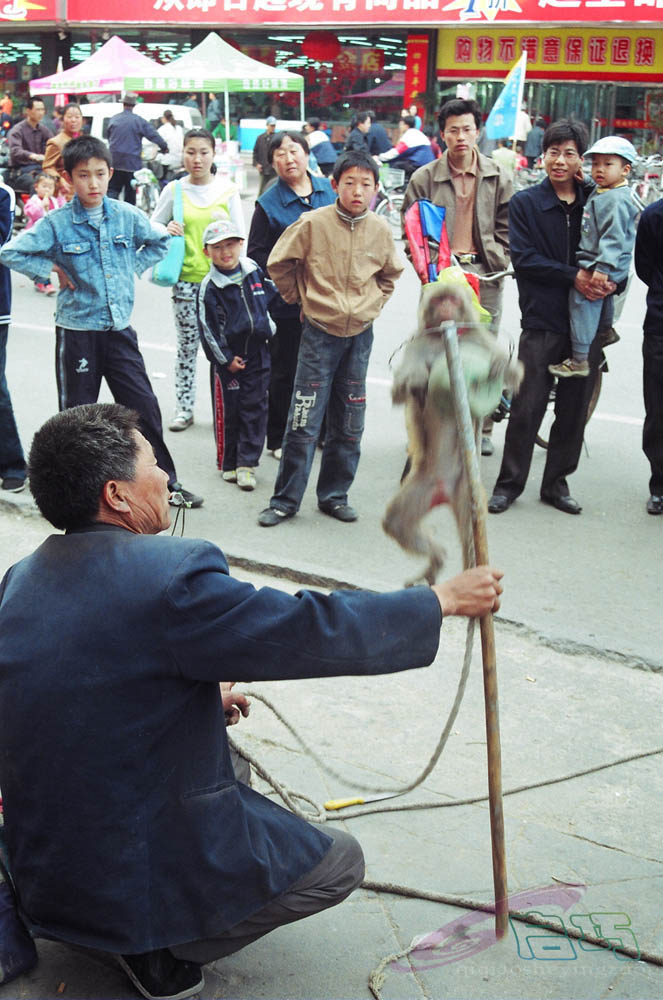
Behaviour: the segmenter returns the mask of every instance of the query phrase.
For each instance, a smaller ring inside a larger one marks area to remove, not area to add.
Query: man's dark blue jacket
[[[141,158],[142,136],[157,145],[163,153],[168,151],[167,143],[151,124],[131,110],[125,108],[122,112],[114,116],[110,120],[108,128],[108,137],[112,160],[113,168],[123,171],[132,172],[141,168],[143,164]]]
[[[0,773],[7,844],[21,909],[36,934],[114,952],[137,953],[212,936],[251,916],[315,866],[330,847],[331,838],[234,779],[218,682],[384,673],[427,665],[434,659],[439,640],[440,608],[433,590],[421,588],[380,595],[349,590],[328,596],[307,592],[293,596],[268,588],[259,590],[229,577],[226,560],[217,547],[204,541],[133,534],[123,528],[98,524],[80,531],[49,537],[37,551],[11,568],[0,586]]]
[[[541,183],[514,194],[509,203],[509,234],[510,254],[518,286],[522,330],[547,330],[553,332],[569,332],[568,296],[578,270],[575,259],[580,239],[583,206],[594,184],[576,184],[576,200],[568,214],[547,177]]]
[[[647,310],[644,322],[644,335],[663,338],[663,198],[646,208],[641,217],[636,234],[635,253],[635,266],[638,277],[648,286],[647,299]]]

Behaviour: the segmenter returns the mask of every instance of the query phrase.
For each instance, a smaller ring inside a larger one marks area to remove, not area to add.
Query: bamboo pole
[[[495,931],[497,939],[504,938],[508,929],[508,911],[505,836],[502,795],[501,755],[496,657],[492,612],[488,613],[480,619],[486,725],[489,803],[495,906]],[[475,564],[480,565],[489,564],[486,525],[486,500],[480,477],[475,436],[458,345],[457,328],[452,323],[444,325],[445,347],[452,395],[461,451],[470,489],[472,523],[475,551]]]

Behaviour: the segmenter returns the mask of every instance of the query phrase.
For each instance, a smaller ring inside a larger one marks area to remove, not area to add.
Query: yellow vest
[[[221,190],[211,205],[204,207],[197,206],[182,191],[185,249],[185,256],[180,276],[181,280],[196,283],[201,283],[209,270],[209,259],[205,256],[202,243],[203,234],[206,227],[213,221],[230,218],[228,202],[238,188],[229,181],[227,187]]]

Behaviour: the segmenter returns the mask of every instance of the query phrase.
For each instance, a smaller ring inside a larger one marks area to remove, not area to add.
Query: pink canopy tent
[[[117,36],[113,36],[87,59],[67,70],[43,78],[30,81],[30,95],[118,92],[125,90],[125,78],[163,75],[163,67],[136,50]]]
[[[349,95],[346,99],[350,101],[358,99],[377,99],[403,97],[404,93],[404,89],[405,71],[395,71],[391,79],[383,82],[371,90]]]

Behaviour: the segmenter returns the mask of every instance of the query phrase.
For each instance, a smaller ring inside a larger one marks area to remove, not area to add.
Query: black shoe
[[[482,436],[481,441],[481,456],[486,457],[491,456],[494,452],[494,447],[491,438],[488,436]]]
[[[168,487],[172,492],[169,501],[170,505],[177,507],[182,506],[189,508],[198,508],[203,505],[204,499],[202,496],[198,496],[183,488],[178,481]]]
[[[654,515],[663,514],[663,496],[652,494],[648,499],[646,507],[648,513]]]
[[[489,499],[487,507],[490,513],[498,514],[507,510],[513,502],[513,499],[501,494],[493,494]]]
[[[26,485],[26,480],[18,477],[5,477],[2,481],[2,490],[13,493],[18,493],[24,490]]]
[[[119,963],[139,992],[149,1000],[182,1000],[203,990],[204,980],[200,966],[193,963],[176,959],[168,948],[141,954],[116,956]]]
[[[286,512],[272,507],[268,507],[260,513],[258,520],[258,524],[265,527],[274,526],[280,524],[287,519],[293,517],[293,513]]]
[[[358,519],[358,515],[355,509],[347,504],[338,503],[327,506],[319,506],[320,511],[330,516],[343,522],[353,522]]]
[[[581,505],[574,499],[570,496],[554,496],[550,497],[541,495],[541,501],[549,505],[553,506],[557,509],[565,513],[577,515],[581,513],[582,509]]]

